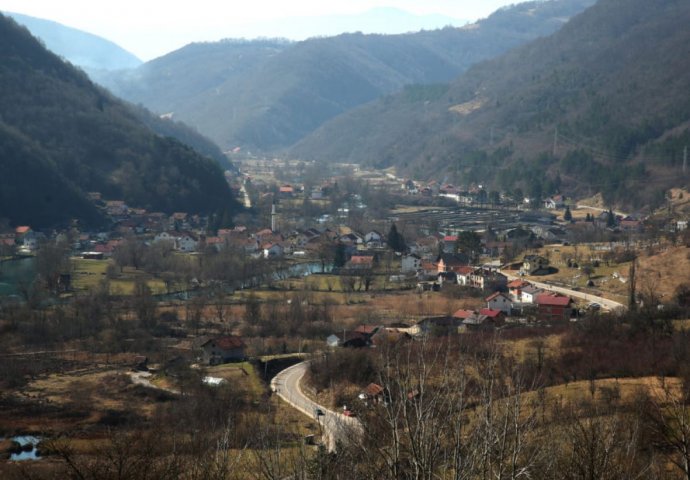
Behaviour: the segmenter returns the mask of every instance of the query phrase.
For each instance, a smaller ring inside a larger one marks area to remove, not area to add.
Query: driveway
[[[305,361],[288,368],[278,373],[271,381],[271,389],[286,402],[304,414],[318,422],[322,431],[323,440],[329,451],[334,451],[336,446],[337,442],[346,440],[362,428],[358,420],[327,409],[308,398],[301,390],[300,383],[307,370],[309,362]],[[321,411],[324,415],[316,415],[317,410]]]

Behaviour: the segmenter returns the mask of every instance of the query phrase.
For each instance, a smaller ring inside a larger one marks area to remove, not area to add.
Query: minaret
[[[271,217],[271,228],[272,232],[276,232],[276,215],[277,217],[276,211],[276,207],[275,203],[272,204]]]

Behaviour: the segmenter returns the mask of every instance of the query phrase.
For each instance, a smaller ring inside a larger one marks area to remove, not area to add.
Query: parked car
[[[354,417],[356,416],[355,412],[354,412],[350,410],[344,410],[343,413],[344,416],[350,417]]]
[[[323,410],[319,408],[315,408],[314,410],[314,414],[315,418],[317,418],[321,416],[324,416],[325,414]]]

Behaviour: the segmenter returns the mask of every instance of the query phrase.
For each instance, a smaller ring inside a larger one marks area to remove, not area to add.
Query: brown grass
[[[639,260],[639,287],[641,292],[645,294],[645,289],[652,289],[662,296],[662,301],[672,298],[678,286],[682,284],[690,284],[690,249],[681,245],[680,247],[670,247],[660,253],[649,256],[644,254]]]

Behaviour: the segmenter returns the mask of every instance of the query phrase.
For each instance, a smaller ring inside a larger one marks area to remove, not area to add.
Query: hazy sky
[[[436,14],[472,21],[486,16],[501,6],[519,2],[507,0],[241,0],[196,0],[183,2],[174,0],[119,0],[115,1],[81,0],[0,0],[0,10],[14,12],[51,20],[99,35],[111,40],[145,60],[167,53],[193,41],[210,41],[227,38],[288,35],[296,40],[323,33],[305,31],[293,32],[276,26],[288,26],[291,17],[309,17],[331,15],[348,15],[360,13],[376,7],[395,7],[419,15]],[[342,32],[334,31],[328,34],[337,34]]]

